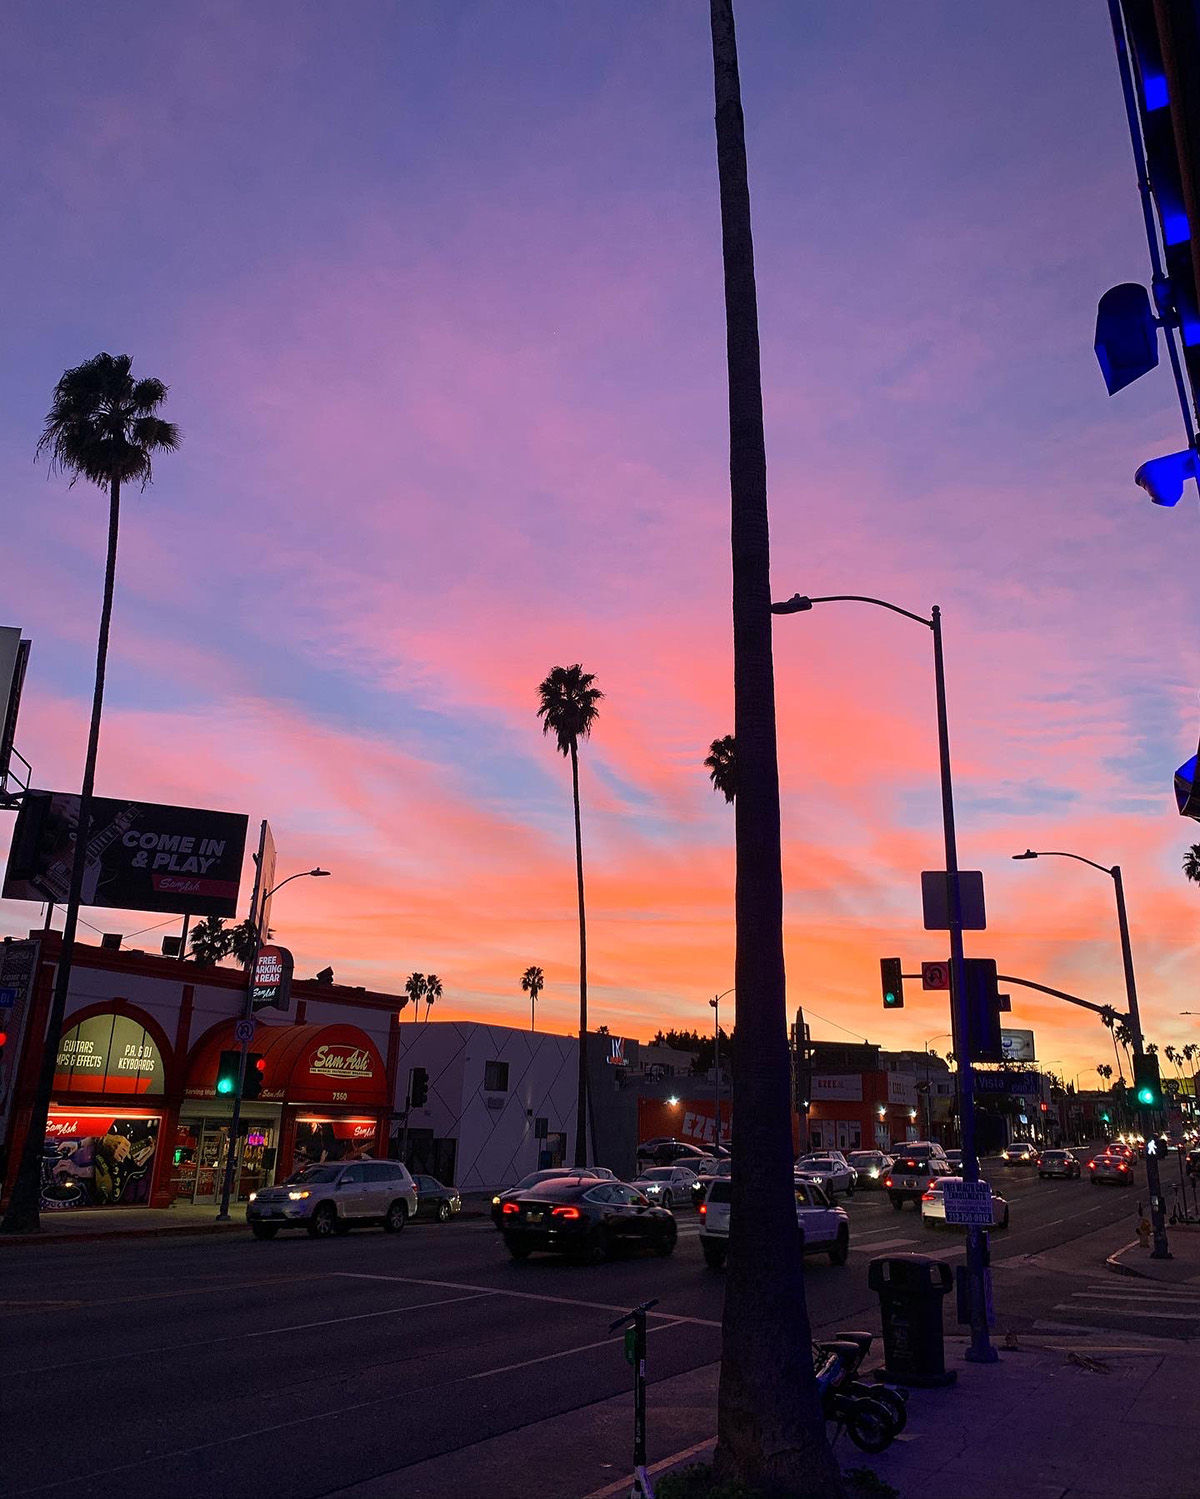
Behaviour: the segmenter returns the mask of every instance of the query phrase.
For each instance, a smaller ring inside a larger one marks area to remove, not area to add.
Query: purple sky
[[[167,381],[186,445],[126,507],[99,790],[269,816],[287,873],[320,860],[337,878],[290,887],[275,916],[301,970],[397,989],[412,968],[442,974],[444,1014],[519,1017],[523,967],[544,966],[543,1025],[571,1028],[574,925],[568,775],[534,720],[536,684],[551,666],[581,660],[608,694],[583,774],[596,1021],[636,1036],[667,1022],[705,1024],[704,997],[732,982],[731,819],[699,765],[710,739],[732,728],[725,377],[708,23],[703,4],[254,4],[16,7],[0,64],[6,356],[0,364],[6,622],[35,641],[19,742],[42,786],[78,784],[102,562],[104,506],[96,492],[48,479],[31,455],[60,370],[106,348]],[[1028,843],[1124,864],[1149,1031],[1162,1043],[1189,1041],[1200,897],[1177,873],[1193,827],[1174,816],[1170,772],[1196,747],[1194,504],[1157,511],[1130,480],[1143,458],[1181,445],[1178,414],[1163,370],[1109,402],[1091,348],[1095,300],[1108,285],[1149,275],[1111,40],[1102,6],[1023,3],[821,6],[741,0],[739,20],[759,274],[776,592],[862,592],[944,609],[963,865],[986,870],[991,930],[971,944],[1010,971],[1116,1003],[1122,998],[1109,890],[1079,865],[1009,863]],[[878,612],[834,607],[779,623],[777,653],[792,1002],[883,1043],[919,1044],[945,1022],[933,995],[884,1020],[877,957],[941,958],[941,940],[921,932],[917,874],[940,863],[928,639]],[[1019,999],[1013,1013],[1071,1073],[1104,1060],[1108,1036],[1070,1011]],[[154,918],[85,912],[98,927],[131,931]],[[0,930],[24,931],[34,909],[3,903]]]

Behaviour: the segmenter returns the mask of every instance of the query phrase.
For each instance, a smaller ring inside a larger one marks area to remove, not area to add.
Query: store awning
[[[386,1071],[380,1053],[367,1034],[350,1024],[313,1025],[260,1026],[249,1050],[262,1056],[265,1064],[260,1098],[273,1102],[370,1107],[388,1106]],[[197,1044],[189,1065],[186,1093],[189,1098],[216,1098],[216,1080],[221,1051],[237,1048],[233,1019],[215,1026]]]

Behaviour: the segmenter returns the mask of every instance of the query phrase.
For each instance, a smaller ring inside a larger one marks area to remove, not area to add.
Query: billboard
[[[92,803],[82,900],[88,906],[235,917],[247,829],[246,815],[98,797]],[[32,790],[23,797],[16,821],[2,893],[4,898],[59,903],[67,902],[79,817],[79,795]]]
[[[1001,1038],[1004,1060],[1014,1062],[1031,1062],[1036,1059],[1034,1037],[1032,1030],[1018,1029],[1001,1029]]]

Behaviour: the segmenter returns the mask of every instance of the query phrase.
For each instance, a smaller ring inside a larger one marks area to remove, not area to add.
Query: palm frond
[[[34,457],[49,456],[49,473],[70,473],[72,484],[81,477],[103,489],[118,481],[141,480],[143,487],[152,480],[152,453],[177,449],[181,440],[178,427],[152,414],[166,397],[167,387],[158,379],[148,378],[132,382],[130,356],[101,353],[83,364],[64,372],[56,385],[52,403]]]
[[[579,663],[567,668],[556,666],[538,686],[540,702],[536,715],[542,719],[543,734],[555,734],[558,750],[565,756],[580,739],[589,737],[598,715],[598,704],[604,697],[604,693],[594,686],[595,674],[584,672]]]

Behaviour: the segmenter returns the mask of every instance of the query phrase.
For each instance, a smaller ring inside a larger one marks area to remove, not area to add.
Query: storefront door
[[[175,1152],[180,1158],[175,1168],[175,1197],[198,1204],[217,1203],[222,1193],[230,1136],[230,1121],[206,1119],[197,1124],[180,1126],[180,1144]],[[240,1138],[231,1191],[231,1201],[245,1201],[250,1194],[273,1180],[276,1151],[275,1144],[276,1126],[270,1122],[242,1120],[239,1133]]]

